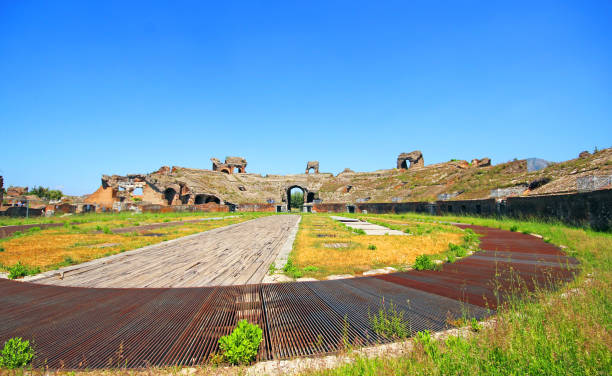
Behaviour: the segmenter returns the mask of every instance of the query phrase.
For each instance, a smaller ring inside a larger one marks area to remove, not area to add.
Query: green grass
[[[499,309],[495,323],[484,328],[475,320],[467,318],[464,323],[474,334],[466,338],[450,337],[443,341],[434,341],[428,333],[419,333],[415,339],[414,351],[394,357],[388,356],[369,358],[356,355],[351,363],[329,370],[305,372],[316,375],[540,375],[612,375],[612,238],[612,234],[597,232],[587,229],[573,228],[555,223],[549,223],[462,217],[428,217],[409,215],[424,220],[449,220],[517,231],[540,234],[553,244],[566,246],[566,252],[580,259],[582,271],[576,280],[553,292],[538,290],[532,292],[522,291],[521,298],[512,300]]]

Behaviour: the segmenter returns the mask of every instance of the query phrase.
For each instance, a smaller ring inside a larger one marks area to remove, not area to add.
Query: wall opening
[[[199,194],[195,196],[195,198],[194,203],[197,205],[204,204],[212,202],[219,204],[220,204],[220,199],[214,196],[206,194]]]
[[[401,166],[402,169],[408,169],[409,167],[407,163],[408,163],[407,160],[403,160],[405,161],[402,161]]]
[[[294,209],[300,211],[305,201],[306,191],[304,188],[297,186],[291,186],[287,191],[287,206],[289,213]]]
[[[167,188],[164,192],[164,197],[167,203],[167,205],[172,205],[172,203],[177,193],[173,188]]]
[[[308,192],[306,201],[307,203],[311,203],[313,202],[315,198],[315,194],[312,192]]]
[[[134,189],[132,192],[132,196],[139,196],[143,195],[143,188],[139,187],[135,188]]]

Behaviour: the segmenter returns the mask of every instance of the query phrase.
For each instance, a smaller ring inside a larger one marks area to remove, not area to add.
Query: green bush
[[[368,245],[368,250],[376,250],[377,248],[375,245],[371,244]]]
[[[462,257],[466,256],[467,252],[465,248],[461,246],[453,244],[454,243],[449,243],[449,251],[458,257]]]
[[[247,364],[254,360],[257,354],[259,346],[262,340],[262,330],[257,325],[248,323],[247,320],[241,320],[231,334],[220,338],[219,343],[224,360],[231,364]]]
[[[510,231],[512,232],[516,232],[518,230],[518,226],[517,225],[513,225],[510,227]]]
[[[409,337],[410,331],[408,326],[403,319],[404,311],[398,311],[391,301],[387,309],[383,300],[382,305],[377,314],[371,316],[367,314],[374,331],[379,335],[386,338],[392,338],[401,339]]]
[[[30,363],[34,356],[34,351],[28,340],[24,341],[20,336],[15,338],[12,338],[5,342],[4,347],[0,355],[0,368],[4,368],[13,369],[23,367]]]
[[[435,267],[435,265],[431,258],[427,255],[418,255],[415,261],[414,268],[417,270],[433,270]]]
[[[292,278],[299,278],[303,276],[303,275],[302,271],[297,268],[293,263],[292,259],[290,257],[287,262],[283,268],[284,273]]]
[[[447,258],[447,262],[452,263],[454,263],[456,261],[456,257],[455,254],[451,253],[449,254],[448,254]]]
[[[37,267],[30,267],[19,262],[12,267],[8,267],[8,273],[9,271],[8,278],[10,279],[14,279],[22,277],[29,275],[32,275],[40,273],[40,269]]]
[[[104,227],[103,229],[103,233],[106,234],[112,234],[112,232],[109,227]]]

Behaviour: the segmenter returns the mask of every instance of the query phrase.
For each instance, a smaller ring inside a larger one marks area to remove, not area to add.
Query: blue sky
[[[580,151],[612,146],[612,1],[495,2],[491,1],[308,2],[104,1],[0,1],[0,121],[3,138],[0,169],[7,185],[41,185],[61,188],[68,194],[87,194],[99,187],[101,174],[150,173],[165,164],[210,169],[210,157],[243,156],[248,160],[247,172],[283,174],[303,172],[308,160],[320,160],[322,171],[337,173],[347,167],[361,172],[394,167],[398,153],[422,149],[426,164],[488,156],[496,163],[518,158],[537,157],[557,161],[575,158]]]

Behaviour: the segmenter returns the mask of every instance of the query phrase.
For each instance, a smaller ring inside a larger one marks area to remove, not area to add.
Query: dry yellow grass
[[[343,227],[337,222],[326,216],[304,215],[295,241],[292,255],[294,264],[297,268],[304,269],[305,275],[317,277],[333,274],[359,274],[365,271],[385,266],[403,267],[413,264],[417,256],[423,254],[434,254],[446,251],[449,243],[461,244],[462,238],[462,232],[450,228],[448,232],[438,230],[429,234],[405,236],[398,236],[386,235],[380,236],[358,235]],[[348,245],[342,248],[327,248],[334,243]],[[369,244],[375,246],[375,250],[368,249]]]
[[[237,217],[169,227],[146,231],[152,233],[159,234],[163,236],[146,236],[134,233],[120,234],[99,234],[91,233],[91,230],[82,230],[79,225],[75,228],[56,228],[30,233],[7,240],[1,244],[4,249],[0,254],[0,265],[11,266],[19,262],[31,266],[40,267],[41,271],[49,270],[58,267],[69,258],[78,263],[164,241],[251,219],[251,216]],[[112,245],[102,247],[99,245]],[[86,227],[91,228],[91,223]]]

